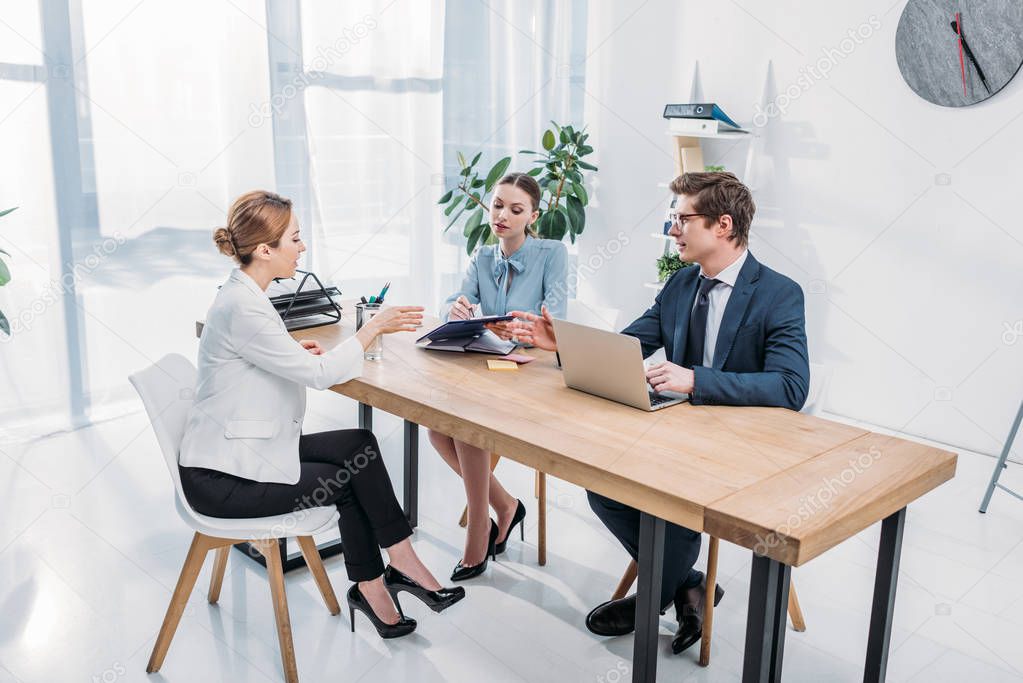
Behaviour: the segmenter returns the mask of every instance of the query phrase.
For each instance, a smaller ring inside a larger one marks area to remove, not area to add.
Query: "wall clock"
[[[909,0],[901,16],[896,33],[896,58],[904,80],[919,96],[935,104],[952,107],[967,106],[987,99],[1000,91],[1015,75],[1023,62],[1023,0]]]

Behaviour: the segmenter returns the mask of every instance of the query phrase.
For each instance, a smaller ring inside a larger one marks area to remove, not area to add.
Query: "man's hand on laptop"
[[[496,334],[504,339],[516,338],[519,342],[532,345],[543,350],[557,351],[557,345],[553,327],[553,320],[547,308],[542,306],[542,316],[534,313],[522,311],[510,311],[509,315],[515,316],[515,320],[486,326]]]
[[[647,370],[646,377],[649,384],[658,393],[666,391],[681,393],[692,393],[694,386],[694,371],[669,362],[663,362],[652,366]]]

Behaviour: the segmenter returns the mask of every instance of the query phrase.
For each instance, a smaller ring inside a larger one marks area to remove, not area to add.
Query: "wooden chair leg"
[[[790,579],[789,595],[788,602],[788,613],[793,625],[793,629],[798,632],[806,631],[806,627],[802,611],[801,610],[793,581]]]
[[[545,566],[547,561],[547,536],[546,532],[547,518],[547,489],[546,474],[537,470],[536,475],[536,486],[538,494],[538,562],[539,566]]]
[[[216,549],[215,557],[208,595],[208,602],[215,605],[218,602],[225,573],[229,555],[232,546],[224,546]]]
[[[267,573],[273,602],[279,643],[284,674],[287,683],[298,683],[298,676],[289,614],[279,547],[276,539],[249,541],[259,550],[266,560]]]
[[[492,473],[494,471],[501,457],[499,454],[491,453],[491,463],[490,468]],[[459,526],[463,528],[467,527],[467,505],[463,510],[463,511],[459,521]]]
[[[196,532],[194,536],[180,574],[147,666],[147,673],[158,672],[163,663],[173,637],[207,554],[210,549],[226,545],[230,546],[235,541],[212,537]]]
[[[329,611],[333,615],[339,614],[340,608],[334,590],[323,565],[321,556],[312,537],[308,536],[299,536],[297,540],[306,563],[316,582],[318,588]]]
[[[541,493],[541,478],[545,474],[536,469],[534,480],[534,497],[539,500]]]
[[[618,600],[624,598],[628,593],[636,579],[638,571],[638,567],[635,560],[631,560],[619,582],[612,596],[612,600]]]
[[[707,595],[705,602],[705,608],[699,660],[699,666],[709,666],[713,626],[714,606],[714,599],[716,588],[716,581],[718,558],[719,539],[711,535],[708,550],[708,556],[706,578]]]

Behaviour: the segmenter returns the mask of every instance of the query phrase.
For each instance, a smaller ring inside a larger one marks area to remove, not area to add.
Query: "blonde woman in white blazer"
[[[364,349],[377,335],[415,330],[422,319],[422,307],[392,307],[382,311],[351,338],[327,352],[314,341],[294,341],[264,291],[275,277],[293,277],[299,255],[305,250],[289,200],[271,192],[253,191],[239,197],[230,209],[227,226],[216,231],[213,237],[221,252],[234,258],[238,265],[221,289],[207,315],[199,346],[197,395],[189,416],[178,460],[187,501],[200,513],[221,518],[243,518],[278,515],[314,506],[335,505],[340,512],[340,527],[347,573],[354,583],[347,594],[350,609],[364,612],[384,639],[412,633],[417,623],[403,616],[396,604],[398,591],[407,591],[438,612],[464,598],[464,588],[444,589],[417,557],[409,539],[412,531],[395,496],[376,440],[371,431],[354,429],[301,435],[306,387],[323,389],[361,375]],[[386,549],[390,564],[385,568],[379,548]]]

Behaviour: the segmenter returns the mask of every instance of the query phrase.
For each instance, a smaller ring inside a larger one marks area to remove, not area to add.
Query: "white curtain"
[[[233,264],[216,252],[210,238],[236,195],[254,188],[275,189],[294,198],[310,249],[307,267],[338,284],[346,297],[370,296],[390,280],[389,301],[433,305],[456,286],[464,265],[464,239],[457,229],[442,236],[443,216],[435,203],[454,174],[455,150],[481,151],[491,163],[522,148],[535,148],[549,119],[579,123],[586,20],[584,1],[482,2],[475,0],[354,0],[347,2],[280,0],[185,0],[172,4],[119,0],[43,0],[5,5],[0,24],[0,184],[0,208],[21,207],[0,221],[0,247],[11,253],[12,283],[0,289],[0,307],[11,318],[15,334],[0,341],[0,440],[80,423],[134,406],[126,375],[172,351],[195,356],[194,320],[202,317]],[[512,167],[527,170],[529,159],[518,157]]]
[[[264,3],[260,1],[145,3],[128,0],[85,0],[78,2],[7,3],[0,18],[0,144],[5,163],[0,166],[0,208],[18,205],[19,210],[0,220],[0,247],[11,253],[12,283],[0,289],[0,306],[12,320],[12,337],[0,337],[0,439],[20,438],[124,411],[132,395],[126,376],[172,351],[195,357],[194,321],[202,316],[232,264],[214,250],[210,231],[223,223],[231,199],[247,189],[275,186],[272,127],[251,124],[250,106],[269,100]]]
[[[434,209],[441,174],[441,89],[444,18],[443,2],[401,2],[362,0],[347,3],[317,2],[302,4],[301,28],[304,69],[308,79],[304,101],[313,206],[313,270],[339,283],[345,297],[371,296],[391,281],[388,299],[395,303],[426,303],[435,297],[437,271],[434,261],[439,242],[438,217]]]

